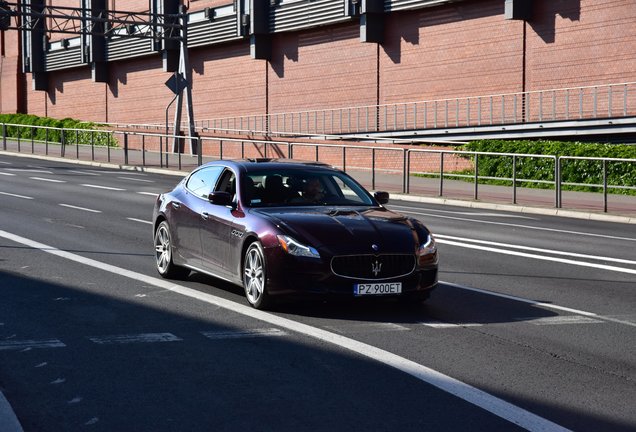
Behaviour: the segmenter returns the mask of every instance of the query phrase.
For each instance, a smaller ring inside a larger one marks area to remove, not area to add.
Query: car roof
[[[245,172],[249,172],[265,170],[267,171],[271,170],[273,171],[285,169],[300,170],[304,170],[310,167],[332,171],[338,171],[338,169],[330,165],[321,162],[274,158],[258,158],[254,159],[243,159],[214,161],[206,164],[203,166],[212,166],[219,165],[231,167]]]

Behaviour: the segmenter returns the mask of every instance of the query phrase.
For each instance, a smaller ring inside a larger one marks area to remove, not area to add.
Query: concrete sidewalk
[[[440,179],[410,176],[408,180],[409,184],[409,193],[405,194],[404,176],[402,172],[376,170],[375,177],[370,170],[355,168],[347,168],[347,172],[369,189],[389,191],[395,198],[412,201],[449,204],[459,206],[561,216],[626,223],[636,223],[636,196],[608,194],[607,212],[604,212],[604,193],[562,191],[562,208],[556,208],[556,190],[552,189],[517,188],[513,190],[512,186],[501,186],[478,184],[476,189],[474,182],[455,180],[444,178],[441,187],[442,195],[440,195]],[[6,151],[0,151],[5,154],[26,156],[101,166],[178,175],[183,176],[198,166],[198,157],[189,155],[168,154],[151,151],[129,150],[126,154],[122,148],[113,148],[67,145],[63,152],[59,144],[32,143],[28,141],[17,142],[7,140]],[[216,158],[203,157],[203,164]]]

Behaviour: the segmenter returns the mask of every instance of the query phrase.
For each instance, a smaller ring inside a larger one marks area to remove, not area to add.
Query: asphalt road
[[[150,218],[156,194],[173,188],[178,176],[113,170],[0,155],[0,387],[25,431],[94,430],[114,431],[284,430],[462,430],[479,431],[540,430],[617,431],[636,430],[636,228],[632,225],[391,201],[389,207],[422,219],[437,236],[441,257],[440,287],[424,306],[408,308],[390,301],[286,304],[269,314],[247,308],[241,288],[195,273],[186,280],[169,282],[159,279],[154,267]]]

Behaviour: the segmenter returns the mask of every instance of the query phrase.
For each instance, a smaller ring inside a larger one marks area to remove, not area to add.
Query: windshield
[[[299,170],[271,170],[247,173],[242,182],[242,201],[250,207],[285,206],[331,206],[335,205],[350,206],[373,206],[377,204],[362,187],[346,174],[338,172],[322,170]]]

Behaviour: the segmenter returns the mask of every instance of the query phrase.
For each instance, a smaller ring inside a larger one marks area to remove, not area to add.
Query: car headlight
[[[434,238],[432,234],[429,233],[427,238],[425,242],[420,245],[418,249],[418,254],[421,255],[432,254],[436,252],[437,250],[436,243]]]
[[[283,249],[289,254],[295,256],[314,258],[320,258],[320,255],[316,249],[310,246],[305,245],[300,243],[291,237],[283,235],[278,235],[277,237],[280,244]]]

